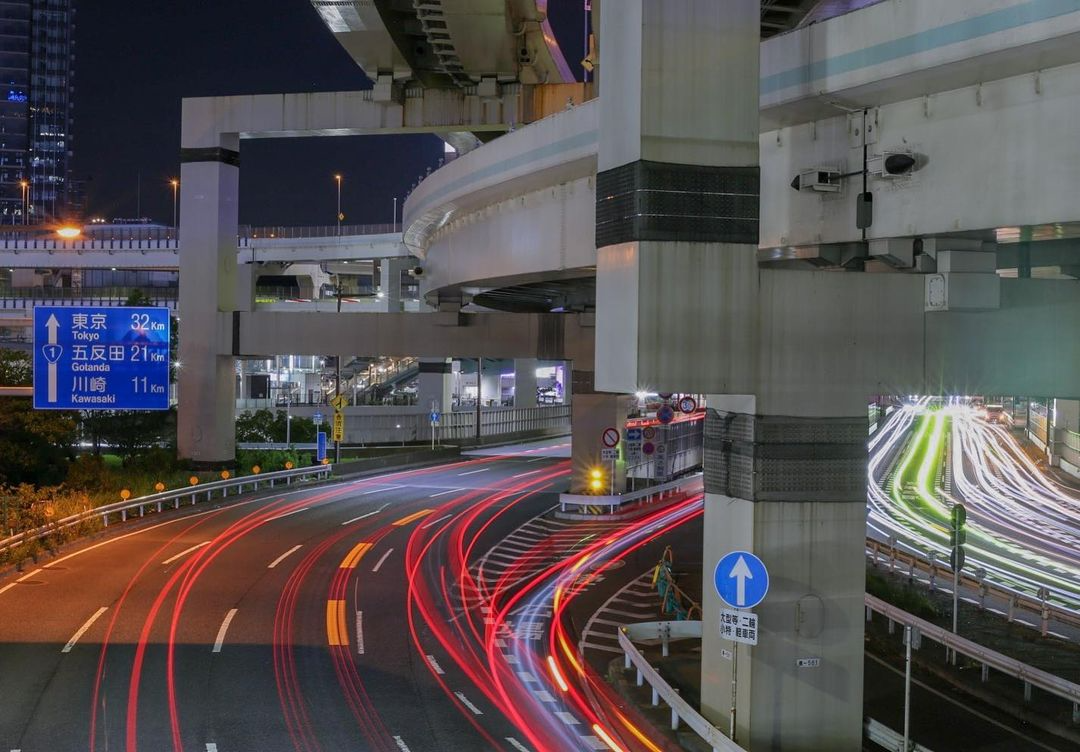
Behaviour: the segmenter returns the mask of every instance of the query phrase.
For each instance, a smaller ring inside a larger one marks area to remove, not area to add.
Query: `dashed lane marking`
[[[410,748],[406,744],[403,740],[401,736],[392,736],[393,739],[400,752],[411,752]]]
[[[359,493],[358,496],[362,496],[382,492],[399,489],[405,487],[400,485],[392,485],[386,487],[373,489]]]
[[[218,752],[218,748],[216,743],[211,742],[207,742],[205,745],[206,752]]]
[[[303,544],[298,544],[281,555],[271,562],[268,566],[269,569],[273,569],[279,564],[286,558],[301,548]]]
[[[378,509],[360,515],[342,523],[341,526],[346,526],[359,521],[370,517],[383,511],[389,504],[385,504]]]
[[[421,529],[426,529],[431,527],[452,517],[453,517],[453,514],[448,514],[435,520],[429,522],[421,526]]]
[[[377,573],[379,571],[383,564],[393,551],[395,549],[390,548],[383,554],[374,566],[372,570],[373,573]]]
[[[163,565],[168,565],[189,554],[207,545],[209,545],[210,541],[204,541],[193,546],[167,559],[162,562]]]
[[[436,659],[433,655],[427,654],[426,658],[432,668],[436,674],[443,675],[446,673],[439,664]]]
[[[42,572],[42,569],[38,568],[18,578],[17,578],[16,582],[22,582]]]
[[[78,641],[90,628],[93,624],[107,609],[107,607],[101,607],[78,629],[72,637],[62,649],[61,653],[69,653],[73,647]]]
[[[454,488],[439,492],[431,495],[427,498],[436,498],[445,495],[465,490],[464,488]]]
[[[520,752],[530,752],[528,748],[514,738],[512,737],[505,737],[505,739],[508,743],[512,747]]]
[[[401,518],[391,524],[394,526],[398,526],[398,527],[406,525],[432,513],[435,509],[424,509]]]
[[[474,704],[468,700],[462,692],[456,691],[454,693],[461,703],[475,715],[482,715],[483,711]]]
[[[491,471],[491,468],[483,468],[460,473],[456,474],[459,476],[465,476],[485,472]]]
[[[298,509],[283,513],[275,516],[269,519],[268,522],[277,520],[285,518],[308,510],[311,507],[303,507]]]
[[[360,542],[354,546],[342,561],[338,568],[343,569],[355,569],[366,552],[372,548],[374,544],[367,542]]]
[[[570,713],[565,711],[556,711],[554,715],[565,724],[568,725],[577,725],[580,723],[577,718]]]
[[[358,610],[357,609],[355,621],[357,646],[357,653],[363,655],[365,651],[363,632],[362,611]]]
[[[220,653],[224,642],[227,631],[238,610],[234,608],[228,611],[218,631],[212,650],[213,653]]]

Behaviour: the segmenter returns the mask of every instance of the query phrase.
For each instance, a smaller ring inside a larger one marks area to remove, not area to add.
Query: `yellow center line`
[[[422,518],[434,512],[434,509],[425,509],[409,515],[398,520],[393,523],[393,526],[404,526]]]
[[[345,621],[345,610],[346,604],[345,600],[328,600],[326,614],[328,643],[332,646],[348,646],[348,633]]]
[[[365,542],[357,544],[342,561],[340,565],[340,569],[355,569],[363,555],[372,548],[373,544]]]

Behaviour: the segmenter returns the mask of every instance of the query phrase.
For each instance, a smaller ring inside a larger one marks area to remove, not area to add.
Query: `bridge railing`
[[[282,481],[289,486],[294,480],[301,482],[311,478],[327,479],[332,471],[332,465],[318,465],[204,483],[185,488],[162,492],[85,510],[39,527],[23,531],[0,540],[0,553],[6,552],[19,545],[44,538],[58,532],[100,517],[103,526],[107,527],[111,517],[124,521],[136,511],[141,518],[149,507],[161,512],[165,504],[172,503],[174,508],[179,508],[182,502],[196,503],[200,498],[209,501],[217,491],[224,498],[232,489],[241,494],[246,486],[255,491],[262,485],[274,486],[276,482]]]
[[[1043,636],[1047,635],[1051,619],[1075,627],[1080,627],[1080,613],[1065,606],[1054,603],[1048,598],[1052,594],[1049,588],[1042,588],[1045,599],[967,572],[961,571],[960,585],[974,590],[978,595],[980,609],[984,608],[987,596],[996,598],[1006,605],[1006,618],[1008,623],[1028,623],[1016,618],[1018,612],[1025,611],[1035,615],[1039,621],[1038,628]],[[946,562],[931,559],[911,547],[892,546],[872,538],[867,538],[866,545],[867,555],[875,565],[884,562],[893,570],[898,568],[898,564],[907,570],[910,579],[916,571],[928,574],[932,591],[941,578],[946,578],[951,585],[952,571]]]
[[[939,644],[948,650],[967,657],[982,665],[982,681],[987,681],[990,669],[1023,682],[1025,700],[1030,700],[1032,686],[1072,703],[1072,718],[1074,723],[1080,722],[1080,685],[990,649],[956,634],[951,631],[906,612],[868,593],[865,597],[867,622],[871,620],[873,613],[883,614],[893,623],[918,629],[922,636]]]
[[[586,508],[591,507],[607,507],[609,514],[615,514],[621,507],[634,503],[651,503],[675,494],[679,490],[694,484],[702,478],[702,473],[698,472],[658,485],[622,494],[610,495],[571,494],[567,493],[560,494],[560,511],[567,512],[570,507]]]

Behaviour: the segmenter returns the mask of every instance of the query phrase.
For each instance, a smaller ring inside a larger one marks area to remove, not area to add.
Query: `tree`
[[[310,443],[315,441],[316,433],[314,422],[310,419],[292,415],[290,432],[286,429],[288,417],[285,411],[272,411],[268,409],[261,409],[239,415],[236,422],[236,441],[246,443],[285,443],[287,435],[292,443]]]
[[[76,435],[77,413],[68,411],[34,410],[31,397],[0,397],[0,484],[34,483],[38,485],[61,482],[65,476],[67,464]],[[0,385],[25,386],[32,384],[32,363],[28,354],[12,350],[0,349]]]

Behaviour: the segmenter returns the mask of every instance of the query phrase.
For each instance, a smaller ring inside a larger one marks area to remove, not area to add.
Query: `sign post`
[[[34,409],[112,410],[117,409],[165,410],[169,407],[170,322],[168,309],[151,307],[99,307],[35,306],[34,311]]]
[[[966,539],[966,507],[958,502],[951,508],[951,520],[950,541],[952,548],[950,562],[953,573],[953,619],[952,630],[954,634],[958,634],[958,608],[959,600],[958,596],[960,572],[964,565],[966,556],[964,546]],[[956,665],[956,650],[949,650],[951,665]]]
[[[433,403],[429,417],[431,429],[431,447],[433,451],[435,447],[435,440],[436,428],[440,423],[441,416],[437,409]]]
[[[744,551],[733,551],[721,558],[714,569],[714,586],[720,599],[733,610],[725,609],[721,611],[721,636],[734,641],[734,647],[729,732],[731,740],[736,742],[737,685],[739,643],[757,645],[758,623],[756,614],[743,613],[742,609],[750,609],[760,604],[766,596],[769,588],[769,575],[764,563],[754,554]]]

